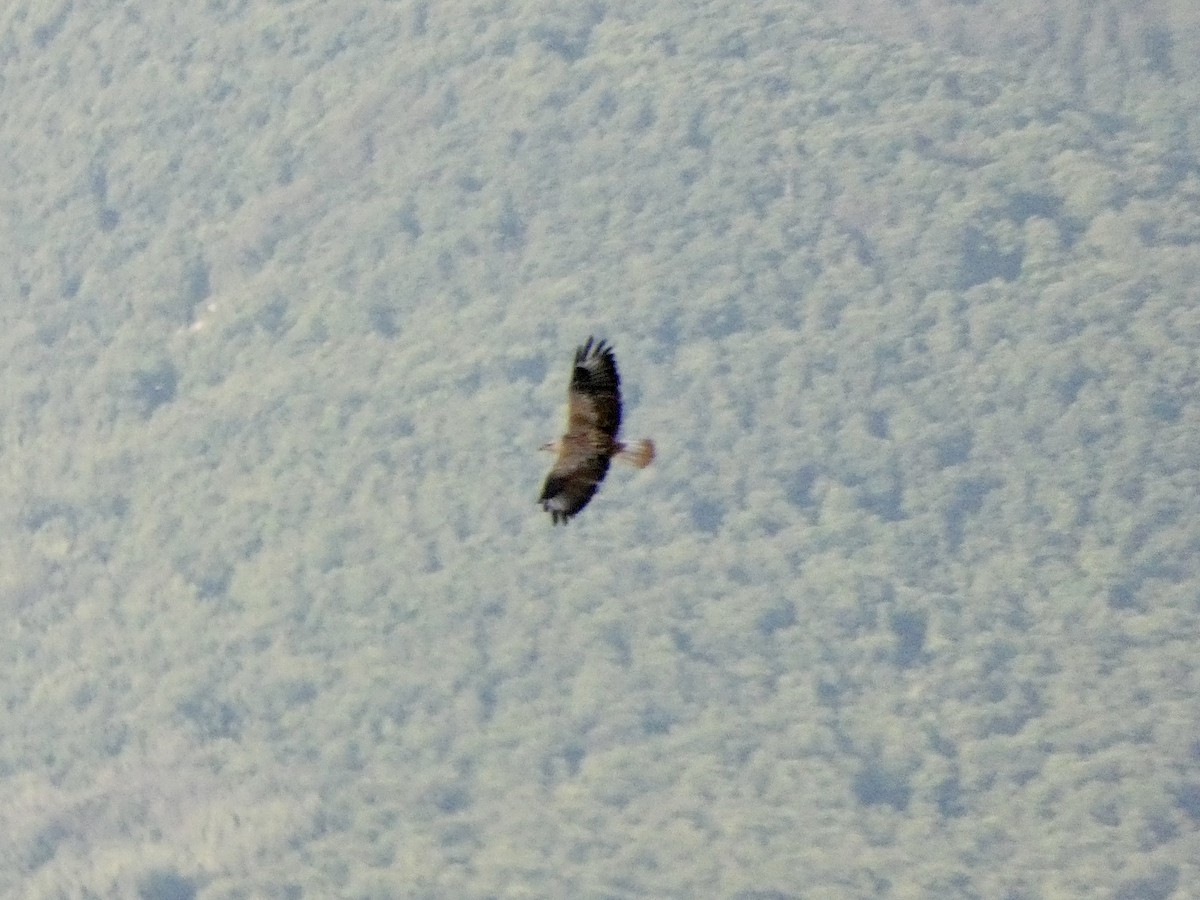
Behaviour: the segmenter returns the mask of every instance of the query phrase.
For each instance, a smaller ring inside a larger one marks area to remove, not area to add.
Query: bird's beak
[[[539,451],[551,451],[555,448],[553,442],[549,442],[544,444],[539,447]]]

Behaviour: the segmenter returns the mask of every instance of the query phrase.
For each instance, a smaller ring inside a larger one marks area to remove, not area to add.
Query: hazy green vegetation
[[[1195,84],[1183,11],[1106,28],[1060,3],[1044,46],[1018,27],[985,41],[988,3],[967,30],[910,3],[927,26],[882,41],[886,16],[849,27],[853,4],[680,6],[213,3],[184,8],[150,2],[109,10],[27,3],[3,14],[3,364],[0,598],[7,612],[0,747],[0,894],[17,897],[297,897],[1184,898],[1200,880],[1200,471],[1200,183]],[[534,449],[560,431],[568,356],[590,332],[614,341],[626,383],[628,434],[656,438],[661,459],[644,473],[617,471],[579,520],[555,530],[534,503],[547,460]]]

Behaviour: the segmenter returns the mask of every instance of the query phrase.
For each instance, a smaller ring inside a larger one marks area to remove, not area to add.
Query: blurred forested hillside
[[[1178,89],[1179,98],[1194,107],[1200,101],[1192,87],[1200,72],[1200,10],[1186,0],[1149,0],[1137,3],[1110,0],[974,0],[970,2],[943,2],[939,0],[822,0],[816,5],[825,16],[888,40],[907,40],[940,47],[958,54],[1012,62],[1058,81],[1064,93],[1079,101],[1108,111],[1136,107],[1148,88]]]
[[[6,617],[0,747],[0,895],[33,898],[443,897],[1186,898],[1200,878],[1200,471],[1200,126],[1195,15],[1180,5],[882,3],[496,3],[138,2],[109,6],[17,2],[0,13],[0,262],[7,274],[0,300],[0,598]],[[534,503],[548,460],[535,449],[561,430],[571,352],[590,333],[614,341],[625,384],[627,434],[656,438],[661,456],[645,473],[616,469],[580,518],[556,529]]]

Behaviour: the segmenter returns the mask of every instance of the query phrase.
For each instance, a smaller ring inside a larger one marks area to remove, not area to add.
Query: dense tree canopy
[[[1017,27],[987,42],[984,3],[970,29],[850,30],[846,4],[704,4],[669,12],[648,4],[380,5],[146,4],[115,13],[75,4],[7,13],[4,132],[3,460],[0,595],[6,604],[0,894],[115,896],[1176,897],[1200,879],[1199,528],[1200,216],[1194,81],[1181,22],[1098,28],[1054,7],[1066,30],[1045,46]],[[590,332],[617,345],[631,430],[657,437],[659,461],[634,477],[610,479],[584,518],[554,531],[534,503],[546,461],[534,451],[560,429],[567,354]]]

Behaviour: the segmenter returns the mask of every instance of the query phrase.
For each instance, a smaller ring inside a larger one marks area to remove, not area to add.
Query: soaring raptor
[[[541,449],[556,452],[556,459],[546,478],[539,501],[543,509],[550,513],[553,523],[565,523],[584,508],[596,493],[609,468],[610,460],[615,457],[642,469],[655,458],[654,442],[646,439],[627,444],[617,440],[622,416],[619,377],[612,349],[603,339],[595,344],[590,336],[586,343],[576,349],[573,372],[568,391],[569,412],[566,433],[557,441],[544,445]]]

